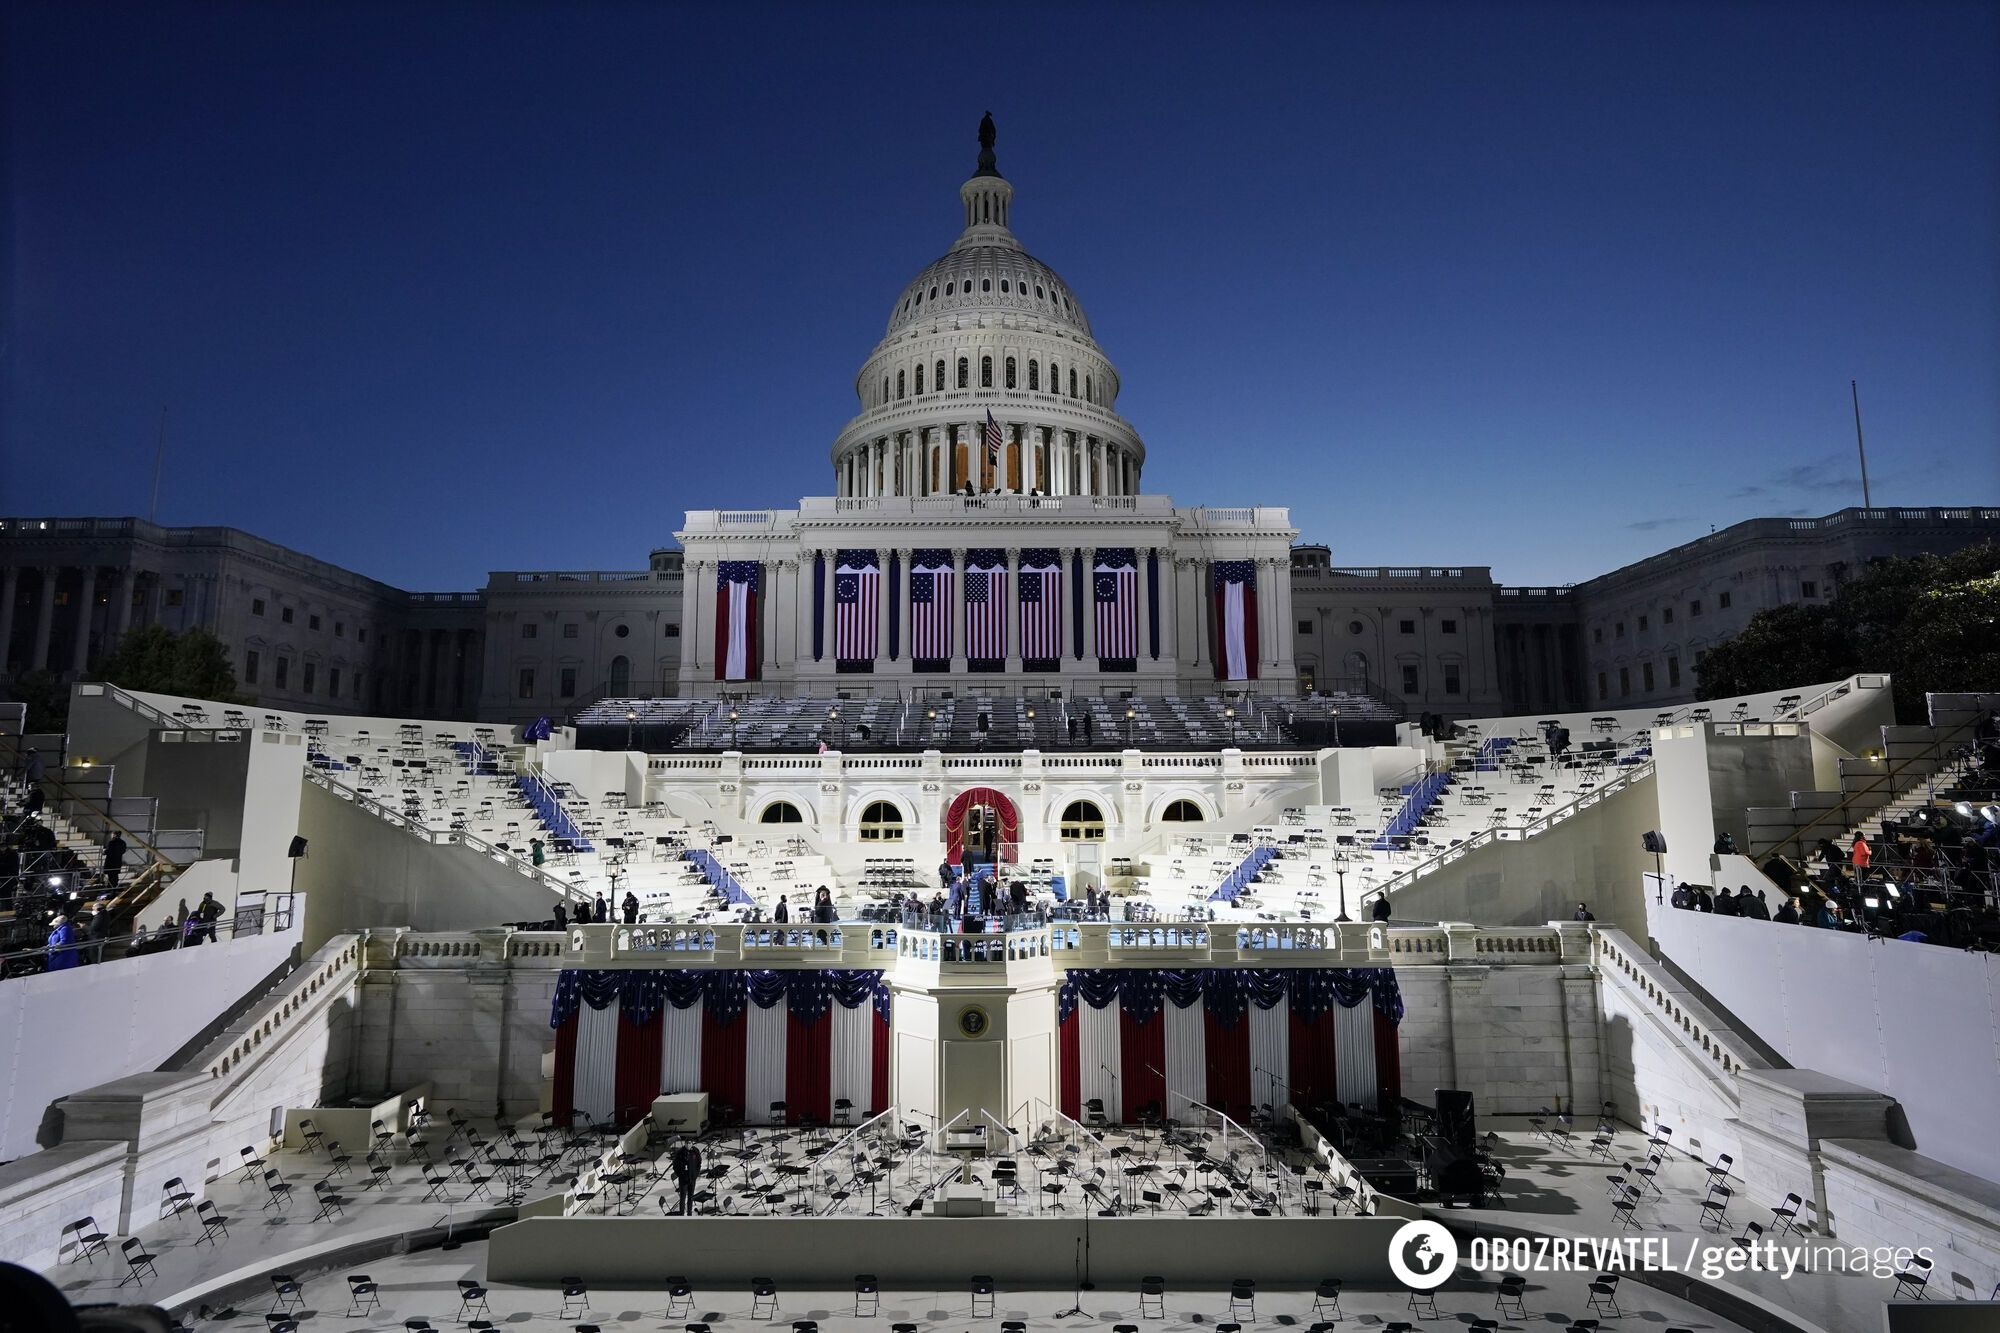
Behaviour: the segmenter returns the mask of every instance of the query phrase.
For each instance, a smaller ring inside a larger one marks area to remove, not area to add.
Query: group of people
[[[816,891],[809,912],[801,919],[816,924],[835,924],[839,917],[828,886],[820,886]],[[777,924],[791,924],[792,912],[787,895],[781,894],[772,912],[772,921]]]

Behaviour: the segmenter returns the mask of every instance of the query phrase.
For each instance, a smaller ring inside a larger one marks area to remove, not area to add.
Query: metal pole
[[[1858,403],[1858,383],[1851,379],[1850,384],[1860,464],[1861,479],[1864,495],[1864,508],[1872,508],[1872,503],[1866,467],[1865,446]]]

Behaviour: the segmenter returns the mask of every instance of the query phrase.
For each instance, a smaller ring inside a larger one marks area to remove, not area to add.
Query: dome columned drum
[[[1138,434],[1115,410],[1119,375],[1093,337],[1088,319],[1075,294],[1055,271],[1026,252],[1009,227],[1014,189],[997,171],[988,142],[978,172],[960,188],[965,226],[950,250],[919,273],[896,298],[885,335],[856,376],[861,410],[832,445],[837,496],[851,498],[997,492],[1111,496],[1138,494],[1145,451]]]

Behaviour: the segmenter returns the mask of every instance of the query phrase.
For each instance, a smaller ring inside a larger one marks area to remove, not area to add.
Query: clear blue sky
[[[1343,563],[1479,562],[1510,583],[1573,582],[1752,514],[1822,513],[1859,501],[1847,381],[1859,378],[1878,504],[2000,503],[2000,6],[1884,4],[738,6],[494,4],[13,6],[4,21],[7,319],[0,351],[0,508],[12,513],[145,514],[160,407],[168,407],[162,522],[232,524],[414,590],[476,587],[490,568],[638,568],[689,508],[779,506],[829,489],[828,445],[856,407],[852,381],[905,281],[951,242],[980,112],[992,108],[1022,240],[1074,286],[1124,379],[1120,408],[1148,441],[1147,487],[1188,504],[1280,503]]]

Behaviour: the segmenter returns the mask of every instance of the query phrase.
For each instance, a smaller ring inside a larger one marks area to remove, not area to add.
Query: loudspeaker
[[[1467,1153],[1474,1152],[1476,1145],[1476,1130],[1473,1094],[1453,1089],[1435,1089],[1434,1094],[1439,1136],[1457,1150]]]
[[[308,840],[302,836],[294,836],[291,840],[287,854],[288,858],[295,859],[306,857],[307,853]]]
[[[1654,854],[1665,854],[1668,849],[1664,838],[1658,831],[1648,831],[1642,835],[1642,847],[1644,851]]]

